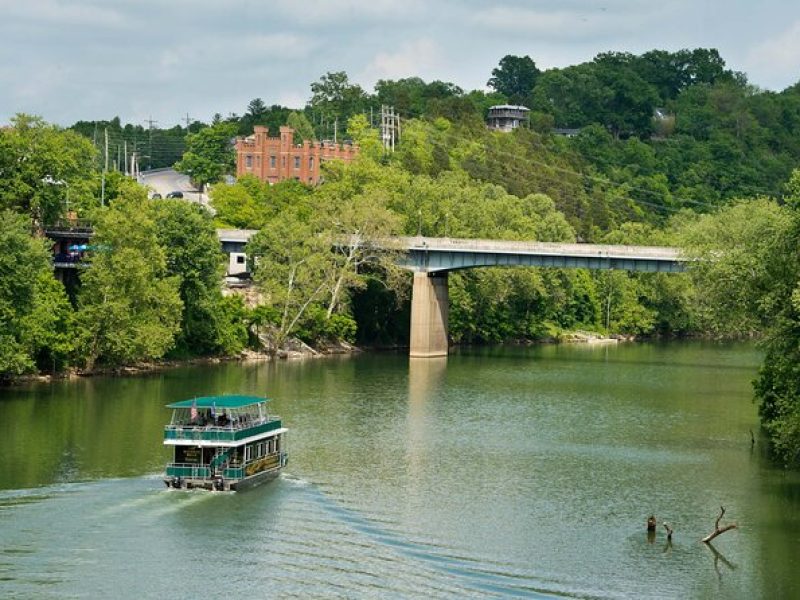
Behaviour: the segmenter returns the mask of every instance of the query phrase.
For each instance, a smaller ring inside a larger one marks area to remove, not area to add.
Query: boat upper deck
[[[269,414],[267,410],[268,399],[260,397],[228,395],[203,397],[186,400],[166,405],[173,410],[172,421],[165,427],[164,438],[165,444],[197,443],[199,445],[231,445],[242,440],[281,429],[281,421],[278,416]]]

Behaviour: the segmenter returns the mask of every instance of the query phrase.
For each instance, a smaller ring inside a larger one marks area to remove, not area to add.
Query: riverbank
[[[381,346],[358,346],[344,342],[322,342],[311,346],[296,338],[286,342],[278,352],[247,349],[235,355],[174,358],[110,367],[104,366],[87,369],[71,368],[59,373],[41,373],[20,375],[0,382],[0,386],[31,382],[46,382],[56,380],[91,377],[107,375],[130,376],[149,374],[180,367],[195,365],[212,365],[228,362],[253,362],[279,360],[300,360],[356,354],[368,351],[377,352],[396,352],[408,349],[403,345]],[[626,334],[618,334],[604,335],[600,333],[585,330],[563,331],[557,336],[526,340],[511,340],[497,344],[451,344],[452,349],[479,346],[510,345],[523,346],[557,344],[611,345],[623,342],[632,342],[645,341],[663,338],[650,336],[645,337]],[[713,336],[675,336],[668,339],[720,339]]]
[[[360,348],[345,342],[328,342],[312,347],[297,339],[289,341],[281,350],[274,352],[259,351],[248,349],[234,355],[175,358],[139,362],[127,365],[111,366],[101,366],[90,369],[71,368],[57,373],[40,373],[19,375],[0,382],[0,386],[19,384],[30,382],[46,382],[56,380],[75,379],[108,375],[131,376],[155,373],[170,369],[195,365],[213,365],[229,362],[239,362],[243,363],[278,360],[294,360],[316,358],[337,355],[357,354],[364,351]]]

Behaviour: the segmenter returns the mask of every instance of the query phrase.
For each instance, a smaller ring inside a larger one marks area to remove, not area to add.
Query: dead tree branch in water
[[[714,531],[701,540],[707,544],[716,537],[729,530],[737,528],[737,524],[733,523],[720,528],[720,522],[725,513],[725,508],[722,506],[720,506],[721,512],[717,519],[716,519]]]

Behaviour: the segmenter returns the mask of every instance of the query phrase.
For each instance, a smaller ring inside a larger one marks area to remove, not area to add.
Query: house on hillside
[[[529,110],[527,107],[519,105],[496,105],[489,108],[487,119],[487,128],[498,131],[509,132],[527,123]]]
[[[359,149],[356,145],[332,143],[328,141],[318,142],[305,141],[299,145],[293,143],[294,129],[286,126],[279,127],[279,137],[270,137],[268,127],[255,126],[253,135],[237,138],[236,143],[237,164],[236,177],[251,174],[266,182],[272,183],[292,179],[314,186],[320,182],[320,164],[329,160],[341,160],[348,162],[358,155]]]
[[[579,128],[552,128],[551,133],[558,136],[570,138],[576,137],[582,130]]]

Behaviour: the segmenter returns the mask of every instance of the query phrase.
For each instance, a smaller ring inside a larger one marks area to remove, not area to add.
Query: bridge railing
[[[601,256],[633,258],[638,257],[680,261],[684,259],[679,248],[658,246],[612,245],[527,241],[517,241],[473,239],[412,237],[394,238],[396,244],[408,251],[418,251],[422,250],[452,252],[529,253],[594,257]]]

